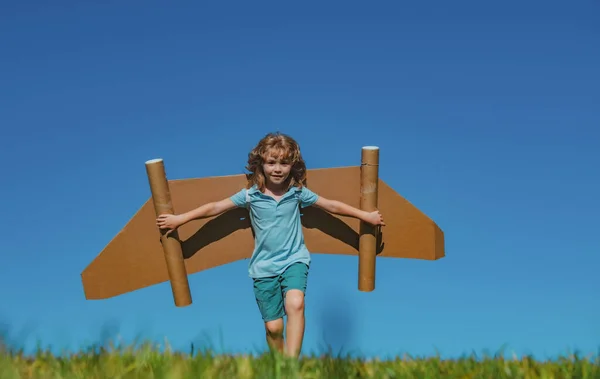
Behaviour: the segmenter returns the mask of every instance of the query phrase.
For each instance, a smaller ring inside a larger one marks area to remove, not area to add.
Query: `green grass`
[[[530,357],[506,359],[502,355],[477,357],[473,355],[451,360],[443,360],[438,357],[422,358],[401,357],[384,361],[339,357],[331,355],[319,356],[303,356],[298,360],[290,360],[275,354],[266,353],[261,355],[217,355],[207,351],[187,354],[159,348],[148,343],[140,345],[95,347],[75,353],[55,355],[48,350],[39,349],[35,354],[25,355],[23,351],[2,347],[0,342],[0,379],[35,378],[51,379],[84,378],[88,379],[101,378],[121,379],[132,378],[148,379],[155,378],[224,378],[228,379],[241,378],[247,379],[254,378],[269,379],[286,378],[328,378],[481,378],[485,379],[504,378],[555,378],[600,379],[600,357],[580,357],[576,355],[548,361],[537,361]]]

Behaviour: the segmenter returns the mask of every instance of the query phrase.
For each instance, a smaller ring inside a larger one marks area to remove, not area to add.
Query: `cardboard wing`
[[[81,274],[86,299],[105,299],[170,280],[170,275],[166,265],[161,234],[156,225],[156,211],[151,197]],[[193,221],[177,229],[186,273],[191,274],[251,257],[255,245],[247,210],[239,208],[214,217]],[[427,216],[392,189],[383,180],[378,179],[378,205],[386,224],[377,235],[377,257],[405,258],[435,260],[444,257],[444,235],[440,228]],[[306,245],[312,254],[329,254],[358,255],[361,222],[357,219],[330,214],[313,206],[302,209],[302,221]],[[238,191],[246,185],[245,175],[176,180],[168,180],[168,187],[172,201],[172,208],[177,213],[185,212],[208,202],[220,200]],[[326,198],[336,199],[358,208],[361,204],[361,166],[337,168],[313,169],[307,171],[307,187]]]

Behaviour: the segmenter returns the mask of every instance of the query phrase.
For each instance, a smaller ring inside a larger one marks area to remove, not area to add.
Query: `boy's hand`
[[[385,226],[381,213],[377,210],[367,214],[367,216],[364,221],[365,221],[373,225],[378,225]]]
[[[164,214],[160,214],[157,219],[157,226],[161,229],[165,229],[169,231],[165,234],[168,235],[173,231],[183,224],[183,217],[180,215]]]

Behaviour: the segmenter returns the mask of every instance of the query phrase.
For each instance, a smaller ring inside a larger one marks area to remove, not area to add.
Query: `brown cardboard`
[[[86,299],[105,299],[167,281],[169,277],[161,242],[161,236],[156,224],[156,216],[152,199],[148,199],[132,218],[81,274]],[[235,209],[218,216],[189,222],[178,229],[186,270],[190,274],[251,257],[254,245],[247,209]],[[444,234],[433,221],[386,184],[383,180],[378,179],[378,207],[384,218],[386,225],[377,236],[377,256],[384,257],[435,260],[444,257]],[[358,255],[359,241],[359,220],[330,214],[315,207],[307,207],[302,210],[302,221],[307,248],[314,254],[327,254]],[[246,180],[244,174],[228,176],[174,180],[168,181],[174,212],[180,213],[190,210],[208,202],[221,200],[235,193],[245,186]],[[307,171],[307,186],[321,196],[341,201],[358,208],[361,201],[361,166],[337,168],[313,169]]]
[[[179,307],[190,305],[192,302],[188,279],[182,250],[177,230],[173,231],[167,235],[166,230],[158,231],[162,234],[160,238],[170,282],[172,289],[175,305]],[[162,159],[149,160],[145,164],[148,178],[156,217],[162,214],[174,214],[168,182],[165,171],[164,164]]]
[[[377,237],[379,234],[379,227],[366,223],[361,221],[359,227],[359,248],[358,253],[359,257],[358,276],[358,290],[365,292],[369,292],[375,290],[375,273],[377,246]],[[369,212],[377,210],[378,200],[378,190],[379,148],[372,146],[362,148],[361,160],[360,189],[360,209]]]

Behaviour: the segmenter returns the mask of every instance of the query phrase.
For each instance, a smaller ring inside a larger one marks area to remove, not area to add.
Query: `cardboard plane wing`
[[[165,237],[156,226],[156,215],[165,211],[182,213],[209,202],[220,200],[246,186],[246,176],[242,175],[176,180],[164,180],[167,196],[163,201],[166,208],[158,209],[155,186],[151,197],[81,274],[86,299],[105,299],[171,280],[176,306],[191,305],[187,275],[252,257],[254,239],[247,209],[238,208],[214,217],[192,221],[180,227],[172,237]],[[434,222],[380,179],[375,177],[376,203],[387,225],[374,232],[372,267],[366,268],[371,283],[358,288],[367,291],[374,289],[375,255],[382,257],[436,260],[445,256],[443,231]],[[359,255],[362,236],[369,233],[358,219],[331,214],[313,206],[302,209],[302,222],[306,245],[312,254],[326,254]],[[307,187],[324,197],[341,201],[355,207],[364,209],[364,196],[368,191],[361,178],[362,166],[307,170]],[[175,244],[176,252],[167,252],[167,243]]]

